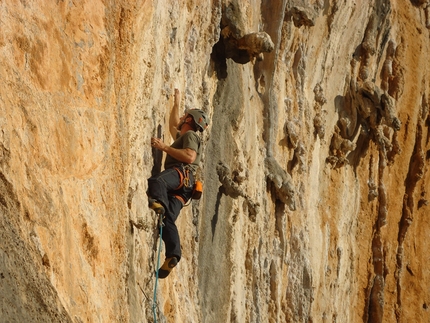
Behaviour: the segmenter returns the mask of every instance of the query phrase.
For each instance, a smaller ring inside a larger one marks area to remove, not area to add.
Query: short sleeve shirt
[[[199,137],[195,131],[189,130],[185,134],[181,135],[175,140],[171,146],[173,148],[179,149],[183,149],[188,148],[194,150],[196,153],[196,158],[192,164],[188,164],[192,170],[194,174],[198,169],[201,157],[201,142]],[[178,160],[167,154],[164,165],[165,169],[180,165],[185,163]]]

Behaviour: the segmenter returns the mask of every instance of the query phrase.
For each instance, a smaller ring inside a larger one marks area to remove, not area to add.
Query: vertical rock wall
[[[156,311],[159,322],[425,322],[429,320],[429,257],[425,255],[429,229],[429,106],[430,2],[424,1],[249,1],[235,0],[230,2],[174,1],[65,1],[51,2],[6,0],[0,3],[0,272],[0,317],[8,322],[152,322],[154,277],[158,248],[156,221],[146,202],[146,180],[158,162],[148,144],[159,131],[169,143],[167,124],[175,87],[182,91],[181,108],[203,108],[211,117],[211,125],[202,137],[205,147],[200,177],[204,183],[203,198],[184,209],[177,223],[182,238],[183,258],[169,278],[159,282]],[[140,223],[139,230],[130,223]]]

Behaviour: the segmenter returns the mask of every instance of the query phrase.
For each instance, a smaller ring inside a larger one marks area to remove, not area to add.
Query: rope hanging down
[[[156,277],[154,291],[153,301],[152,310],[153,308],[154,323],[157,323],[157,317],[156,310],[157,302],[156,304],[157,288],[159,276],[160,258],[160,257],[162,245],[162,241],[163,217],[163,213],[162,213],[158,216],[160,216],[159,224],[160,228],[160,234],[159,241],[160,239],[158,251]]]

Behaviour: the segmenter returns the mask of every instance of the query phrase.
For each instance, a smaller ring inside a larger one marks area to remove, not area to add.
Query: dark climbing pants
[[[183,206],[181,199],[186,203],[191,198],[193,189],[194,179],[192,174],[190,171],[190,183],[187,188],[184,184],[181,188],[177,189],[180,185],[180,181],[181,179],[177,170],[172,168],[169,168],[154,176],[148,179],[148,196],[160,202],[165,207],[165,217],[162,237],[166,248],[165,256],[168,258],[175,256],[179,261],[181,258],[181,252],[180,239],[175,222]]]

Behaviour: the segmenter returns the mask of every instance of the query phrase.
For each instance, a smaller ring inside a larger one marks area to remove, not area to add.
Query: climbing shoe
[[[151,198],[149,198],[149,208],[153,209],[154,210],[156,214],[164,214],[165,212],[165,210],[162,204],[156,200]]]
[[[158,273],[158,277],[162,279],[167,277],[175,266],[177,265],[178,261],[179,260],[175,257],[169,257],[171,258],[166,258],[162,266],[159,268]]]

